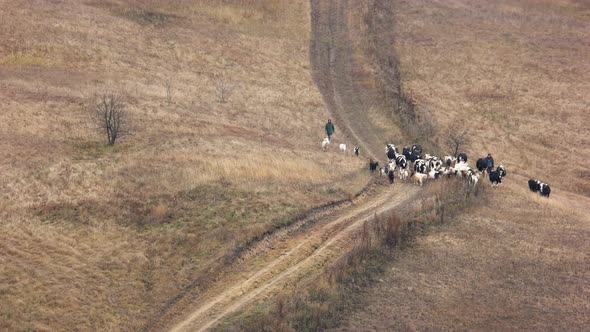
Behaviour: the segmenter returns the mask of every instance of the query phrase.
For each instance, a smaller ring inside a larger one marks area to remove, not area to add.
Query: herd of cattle
[[[444,177],[458,177],[466,180],[471,186],[475,187],[478,183],[481,177],[487,177],[491,183],[492,187],[496,187],[500,184],[507,173],[505,168],[502,164],[495,168],[489,166],[487,158],[481,158],[476,161],[476,169],[471,168],[468,163],[468,156],[464,153],[459,153],[457,157],[447,156],[440,158],[423,152],[422,148],[419,144],[415,144],[410,148],[405,146],[400,154],[394,144],[386,144],[385,152],[387,159],[387,164],[379,168],[379,162],[372,159],[369,160],[369,168],[371,172],[379,171],[379,176],[388,178],[389,183],[393,184],[396,176],[401,180],[411,179],[414,184],[422,186],[427,180],[435,180]],[[530,179],[529,184],[530,191],[539,192],[542,196],[549,197],[551,191],[549,185],[536,180]],[[355,147],[355,155],[358,155],[358,147]]]
[[[384,177],[388,178],[390,184],[393,184],[397,173],[400,180],[404,180],[411,179],[414,184],[422,186],[428,180],[435,180],[444,177],[458,177],[466,180],[471,186],[475,187],[478,183],[481,177],[487,176],[491,183],[492,187],[496,187],[500,184],[507,173],[505,167],[501,165],[495,168],[489,167],[488,158],[481,158],[476,161],[476,169],[472,169],[467,162],[469,157],[464,153],[459,153],[457,157],[447,156],[443,158],[423,153],[421,145],[415,144],[410,148],[406,146],[402,149],[402,153],[398,153],[397,147],[393,144],[386,144],[385,152],[388,162],[383,167],[379,168],[379,162],[369,158],[369,168],[372,173],[378,171],[380,177]],[[537,192],[542,196],[549,197],[551,192],[550,186],[537,180],[531,179],[528,181],[529,189],[533,192]],[[325,151],[327,147],[331,142],[327,137],[322,143],[322,149]],[[340,144],[339,149],[342,153],[346,152],[346,144]],[[359,147],[354,147],[354,155],[359,156]]]
[[[501,165],[494,169],[492,168],[488,169],[486,160],[483,158],[477,162],[477,170],[470,167],[468,163],[468,158],[465,153],[461,153],[456,157],[446,156],[442,159],[434,155],[424,154],[422,148],[419,144],[415,144],[410,148],[405,146],[400,154],[394,144],[387,144],[385,150],[388,163],[379,169],[379,162],[369,159],[369,168],[372,172],[379,171],[380,176],[386,176],[392,185],[397,174],[400,180],[411,179],[413,183],[421,186],[428,180],[435,180],[444,177],[450,177],[454,176],[466,179],[471,186],[476,186],[479,181],[481,176],[485,176],[489,170],[489,179],[494,187],[498,185],[502,182],[502,178],[506,176],[506,171],[505,167]]]

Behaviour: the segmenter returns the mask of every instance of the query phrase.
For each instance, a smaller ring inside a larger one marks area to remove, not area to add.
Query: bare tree
[[[223,81],[221,81],[217,83],[216,90],[217,101],[220,103],[226,103],[229,99],[235,88],[235,85],[233,85]]]
[[[130,133],[130,128],[128,120],[128,113],[125,100],[122,96],[116,94],[106,93],[97,96],[90,106],[90,111],[97,129],[100,133],[106,136],[108,145],[114,145],[117,140],[118,139],[125,136]]]
[[[460,149],[465,146],[469,144],[468,131],[466,128],[458,128],[456,129],[450,128],[446,137],[446,145],[452,155],[456,157],[458,154]]]

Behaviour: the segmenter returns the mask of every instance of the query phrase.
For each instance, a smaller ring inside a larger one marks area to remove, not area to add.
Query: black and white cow
[[[417,173],[425,174],[427,169],[425,161],[421,159],[417,159],[414,163],[414,171]]]
[[[444,161],[447,167],[451,167],[453,162],[454,160],[455,162],[456,158],[449,156],[445,156],[444,159]]]
[[[540,186],[541,182],[537,180],[531,179],[528,181],[529,188],[531,192],[539,192],[540,190]]]
[[[467,176],[468,182],[472,187],[475,187],[477,184],[479,180],[479,173],[471,169],[468,172],[468,178]]]
[[[479,158],[476,163],[476,168],[481,172],[486,169],[487,169],[487,158]]]
[[[441,168],[443,164],[441,160],[437,157],[433,156],[432,155],[428,161],[428,165],[427,165],[429,170],[434,170],[439,171]]]
[[[396,159],[396,165],[402,169],[406,169],[407,165],[407,160],[405,156],[403,155],[398,155]]]
[[[549,185],[545,183],[540,183],[540,187],[539,191],[540,195],[545,197],[549,198],[551,191],[551,189]]]
[[[428,173],[428,179],[439,179],[441,174],[441,171],[433,169],[431,169]]]
[[[452,167],[448,166],[446,166],[442,172],[442,175],[446,175],[447,177],[448,178],[452,176],[452,175],[456,175],[458,174],[454,171]]]
[[[490,182],[491,182],[493,187],[497,186],[498,185],[502,182],[502,178],[506,176],[506,172],[505,168],[501,165],[494,170],[490,172],[489,176]]]
[[[467,178],[471,169],[471,167],[465,162],[457,162],[453,168],[454,174],[461,178]]]
[[[388,160],[395,160],[397,155],[396,147],[392,144],[387,144],[386,149],[386,153]]]
[[[358,146],[355,146],[354,149],[354,155],[358,157],[359,155],[359,150],[360,150]]]
[[[464,153],[459,153],[457,157],[457,161],[460,162],[467,162],[468,160],[467,155]]]
[[[388,173],[389,170],[387,165],[380,168],[379,175],[379,177],[386,177]]]

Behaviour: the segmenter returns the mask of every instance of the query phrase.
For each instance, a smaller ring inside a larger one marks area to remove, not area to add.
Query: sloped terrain
[[[586,139],[590,119],[587,115],[589,70],[585,55],[590,52],[588,41],[588,6],[580,2],[495,2],[473,1],[422,2],[400,1],[390,2],[366,1],[364,9],[377,2],[393,15],[388,28],[395,31],[396,40],[393,46],[400,58],[402,84],[414,96],[418,107],[430,110],[442,133],[448,128],[455,129],[468,128],[471,143],[465,148],[473,163],[490,151],[498,163],[508,167],[508,175],[503,184],[493,192],[490,200],[472,208],[455,220],[418,238],[415,245],[401,253],[377,284],[364,292],[361,308],[347,319],[338,330],[587,330],[590,325],[589,288],[590,220],[587,213],[590,202],[587,189],[589,183],[585,169]],[[542,198],[528,190],[527,181],[530,177],[545,181],[552,185],[551,199]],[[485,178],[482,185],[490,185]]]
[[[0,100],[4,106],[0,118],[0,330],[137,330],[187,287],[234,257],[240,248],[269,230],[291,222],[302,212],[335,200],[348,199],[367,184],[363,159],[337,153],[333,146],[325,153],[320,150],[327,113],[311,77],[309,58],[309,4],[304,1],[250,1],[149,1],[0,1]],[[108,148],[89,120],[87,105],[94,95],[106,91],[121,94],[127,102],[134,134]],[[337,124],[336,142],[354,145]],[[227,88],[233,93],[221,103],[219,90]]]
[[[588,173],[585,167],[588,127],[588,7],[583,2],[387,1],[200,1],[163,2],[118,1],[0,2],[0,99],[6,107],[0,116],[0,196],[0,330],[124,330],[209,327],[240,307],[273,298],[288,284],[316,276],[325,265],[347,250],[361,222],[381,209],[406,205],[418,192],[405,186],[374,189],[370,195],[353,196],[366,185],[365,159],[319,150],[325,119],[333,115],[337,128],[336,143],[359,144],[364,155],[381,157],[384,142],[406,145],[419,136],[444,153],[444,132],[467,127],[471,141],[466,150],[472,160],[489,152],[508,168],[508,177],[487,202],[418,238],[414,246],[401,253],[377,286],[364,290],[362,308],[343,323],[341,330],[491,329],[580,330],[588,329],[589,267]],[[93,94],[113,90],[127,99],[135,134],[109,148],[92,128],[86,109]],[[527,191],[526,181],[531,176],[551,183],[553,196],[545,200]],[[432,127],[404,128],[397,112],[411,103],[419,120]],[[297,219],[304,210],[336,200],[346,202],[318,217]],[[219,90],[227,88],[233,92],[225,103],[219,100]],[[253,238],[264,239],[250,247]]]

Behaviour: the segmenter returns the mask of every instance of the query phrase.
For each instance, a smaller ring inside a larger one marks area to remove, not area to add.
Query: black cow
[[[414,162],[417,160],[421,159],[421,154],[417,151],[413,151],[408,158],[409,161]]]
[[[373,161],[371,158],[369,161],[369,168],[371,172],[372,172],[376,171],[377,167],[378,167],[379,163],[378,161]]]
[[[406,169],[407,165],[407,161],[405,156],[403,155],[398,155],[396,159],[396,165],[400,167],[402,169]]]
[[[421,145],[417,144],[414,144],[412,147],[412,153],[418,152],[416,153],[420,155],[421,155],[423,151],[422,152],[422,148]]]
[[[409,160],[410,160],[411,154],[412,154],[410,149],[406,146],[405,146],[402,151],[402,154]]]
[[[389,183],[393,185],[394,183],[394,170],[390,169],[387,174],[389,181]]]
[[[490,172],[489,177],[490,181],[492,184],[492,186],[496,186],[502,182],[502,178],[506,176],[506,172],[505,168],[501,165],[494,170]]]
[[[388,160],[393,160],[395,159],[397,154],[393,145],[388,145],[387,148],[387,156]]]
[[[466,154],[464,153],[459,153],[457,157],[457,161],[460,162],[467,162],[468,159]],[[487,165],[486,166],[487,168]]]
[[[481,172],[486,169],[487,169],[487,158],[481,158],[477,160],[476,164],[476,168]]]
[[[432,170],[432,169],[436,170],[440,170],[440,167],[441,169],[443,163],[442,162],[439,158],[435,157],[431,157],[431,158],[428,162],[428,168]]]
[[[540,181],[532,179],[531,178],[528,182],[529,188],[531,192],[539,192],[540,190]]]
[[[540,183],[540,187],[539,191],[540,195],[545,197],[549,198],[551,191],[550,187],[548,184],[544,183]]]
[[[354,152],[355,156],[357,156],[358,158],[359,154],[359,149],[360,151],[359,147],[354,146],[356,147],[354,147]]]

